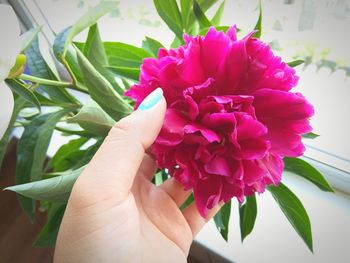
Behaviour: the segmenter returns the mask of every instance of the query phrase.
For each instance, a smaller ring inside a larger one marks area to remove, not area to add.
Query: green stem
[[[19,76],[20,79],[29,81],[34,83],[38,83],[40,84],[56,86],[61,87],[67,87],[72,85],[71,83],[67,82],[55,81],[41,78],[25,74],[23,74]]]
[[[25,74],[23,74],[19,76],[20,79],[29,81],[35,83],[46,85],[49,85],[59,87],[65,87],[82,92],[88,94],[88,91],[84,88],[79,85],[80,86],[76,86],[71,83],[67,82],[65,82],[50,80],[37,77]]]

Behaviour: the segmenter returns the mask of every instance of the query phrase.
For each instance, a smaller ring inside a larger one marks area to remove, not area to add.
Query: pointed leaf
[[[105,137],[116,122],[95,102],[91,100],[86,104],[82,108],[78,113],[78,114],[68,120],[68,122],[73,123],[77,123],[84,129],[95,134]]]
[[[183,32],[183,26],[181,14],[178,7],[176,0],[166,0],[168,1],[160,0],[153,0],[154,4],[159,15],[168,26],[182,42],[183,36],[182,37]]]
[[[57,152],[55,154],[50,160],[48,166],[49,167],[54,169],[54,172],[60,172],[66,170],[60,168],[64,165],[61,164],[67,161],[67,156],[73,152],[80,150],[81,146],[82,146],[90,139],[83,137],[80,138],[72,140],[65,144],[61,146]]]
[[[211,22],[212,25],[219,26],[221,21],[222,16],[224,11],[225,4],[225,0],[220,4],[220,5],[210,22]]]
[[[206,28],[211,26],[212,25],[211,23],[204,13],[196,0],[193,0],[193,11],[200,26],[200,29]]]
[[[255,194],[251,196],[246,196],[246,199],[245,204],[241,205],[239,209],[240,219],[241,239],[242,243],[246,237],[251,233],[254,227],[257,214],[257,206]]]
[[[89,91],[92,99],[98,103],[104,111],[110,115],[116,121],[124,117],[132,112],[132,107],[124,100],[122,96],[117,93],[111,85],[93,66],[80,50],[76,49],[79,64],[82,70],[83,75],[85,84]]]
[[[190,20],[193,8],[193,0],[180,0],[181,10],[183,25],[184,28],[187,33],[190,33],[190,30],[193,25],[190,24]]]
[[[124,90],[117,84],[114,74],[104,67],[108,64],[108,59],[106,54],[105,49],[100,37],[99,30],[97,24],[90,27],[88,35],[86,42],[84,46],[83,53],[100,74],[104,76],[119,94],[123,94]]]
[[[143,40],[142,44],[142,48],[146,50],[150,53],[155,57],[159,56],[158,55],[158,52],[160,48],[164,48],[164,47],[161,43],[154,39],[146,36],[145,40]]]
[[[260,0],[259,5],[259,15],[258,20],[256,24],[254,29],[258,31],[254,33],[253,37],[258,38],[260,38],[262,33],[262,5],[261,0]]]
[[[18,143],[17,150],[16,184],[21,184],[39,180],[41,177],[48,147],[51,139],[52,134],[56,124],[62,117],[68,113],[67,109],[53,113],[49,113],[36,117],[26,126],[21,138]],[[35,209],[35,205],[33,201],[20,195],[18,198],[23,209],[31,220],[33,220]]]
[[[302,138],[313,139],[317,138],[318,136],[319,138],[319,135],[312,132],[305,134],[302,135]]]
[[[77,179],[85,168],[85,166],[76,170],[59,173],[54,177],[29,183],[21,184],[9,187],[8,186],[5,190],[13,191],[25,197],[37,200],[46,201],[57,203],[67,203],[70,194],[74,184]]]
[[[41,110],[39,101],[38,100],[31,90],[30,90],[23,84],[17,80],[9,79],[8,79],[5,81],[12,91],[17,94],[25,100],[31,104],[35,107],[40,111]]]
[[[132,67],[122,67],[112,66],[108,66],[108,70],[109,69],[113,72],[121,77],[124,77],[131,80],[135,81],[139,81],[140,69],[138,68]]]
[[[303,60],[295,60],[287,63],[290,67],[294,67],[293,68],[305,63],[305,61]]]
[[[333,188],[331,186],[320,172],[310,164],[307,162],[299,158],[291,158],[285,157],[284,160],[285,170],[292,172],[306,179],[314,184],[319,188],[324,191],[330,192],[334,192]]]
[[[224,205],[214,217],[214,221],[218,230],[219,230],[221,235],[225,240],[226,241],[228,241],[228,239],[229,223],[231,211],[231,201],[228,202],[224,204]]]
[[[267,189],[269,190],[279,206],[295,230],[304,241],[310,250],[313,251],[313,244],[312,237],[311,224],[307,213],[304,207],[301,202],[290,189],[287,188],[284,184],[280,183],[280,185],[276,187],[274,186],[269,186]]]

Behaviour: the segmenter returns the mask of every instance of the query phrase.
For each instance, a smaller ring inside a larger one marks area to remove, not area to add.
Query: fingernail
[[[144,99],[140,105],[139,104],[138,110],[145,110],[149,109],[153,107],[162,99],[163,95],[163,91],[161,88],[157,88]]]

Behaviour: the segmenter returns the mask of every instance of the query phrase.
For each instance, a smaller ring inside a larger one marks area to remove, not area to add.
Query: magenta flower
[[[227,202],[234,196],[242,203],[244,196],[264,192],[267,185],[278,185],[283,171],[283,156],[294,157],[302,155],[305,149],[301,139],[301,134],[310,132],[309,118],[313,115],[313,108],[300,93],[289,92],[299,82],[294,70],[272,53],[270,47],[250,34],[238,41],[236,37],[236,26],[230,28],[226,34],[211,28],[205,37],[184,35],[186,44],[176,49],[159,49],[158,58],[148,58],[144,60],[141,68],[140,83],[133,86],[126,94],[136,100],[136,108],[147,95],[158,87],[162,87],[168,107],[163,127],[152,149],[159,167],[168,169],[171,175],[187,189],[192,189],[197,207],[202,216],[206,216],[208,210],[221,201]]]

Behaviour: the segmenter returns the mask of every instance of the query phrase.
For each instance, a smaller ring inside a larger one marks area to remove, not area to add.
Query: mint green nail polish
[[[146,110],[151,108],[154,106],[160,101],[163,96],[163,90],[160,88],[158,88],[155,90],[146,97],[139,106],[138,109],[139,110]]]

